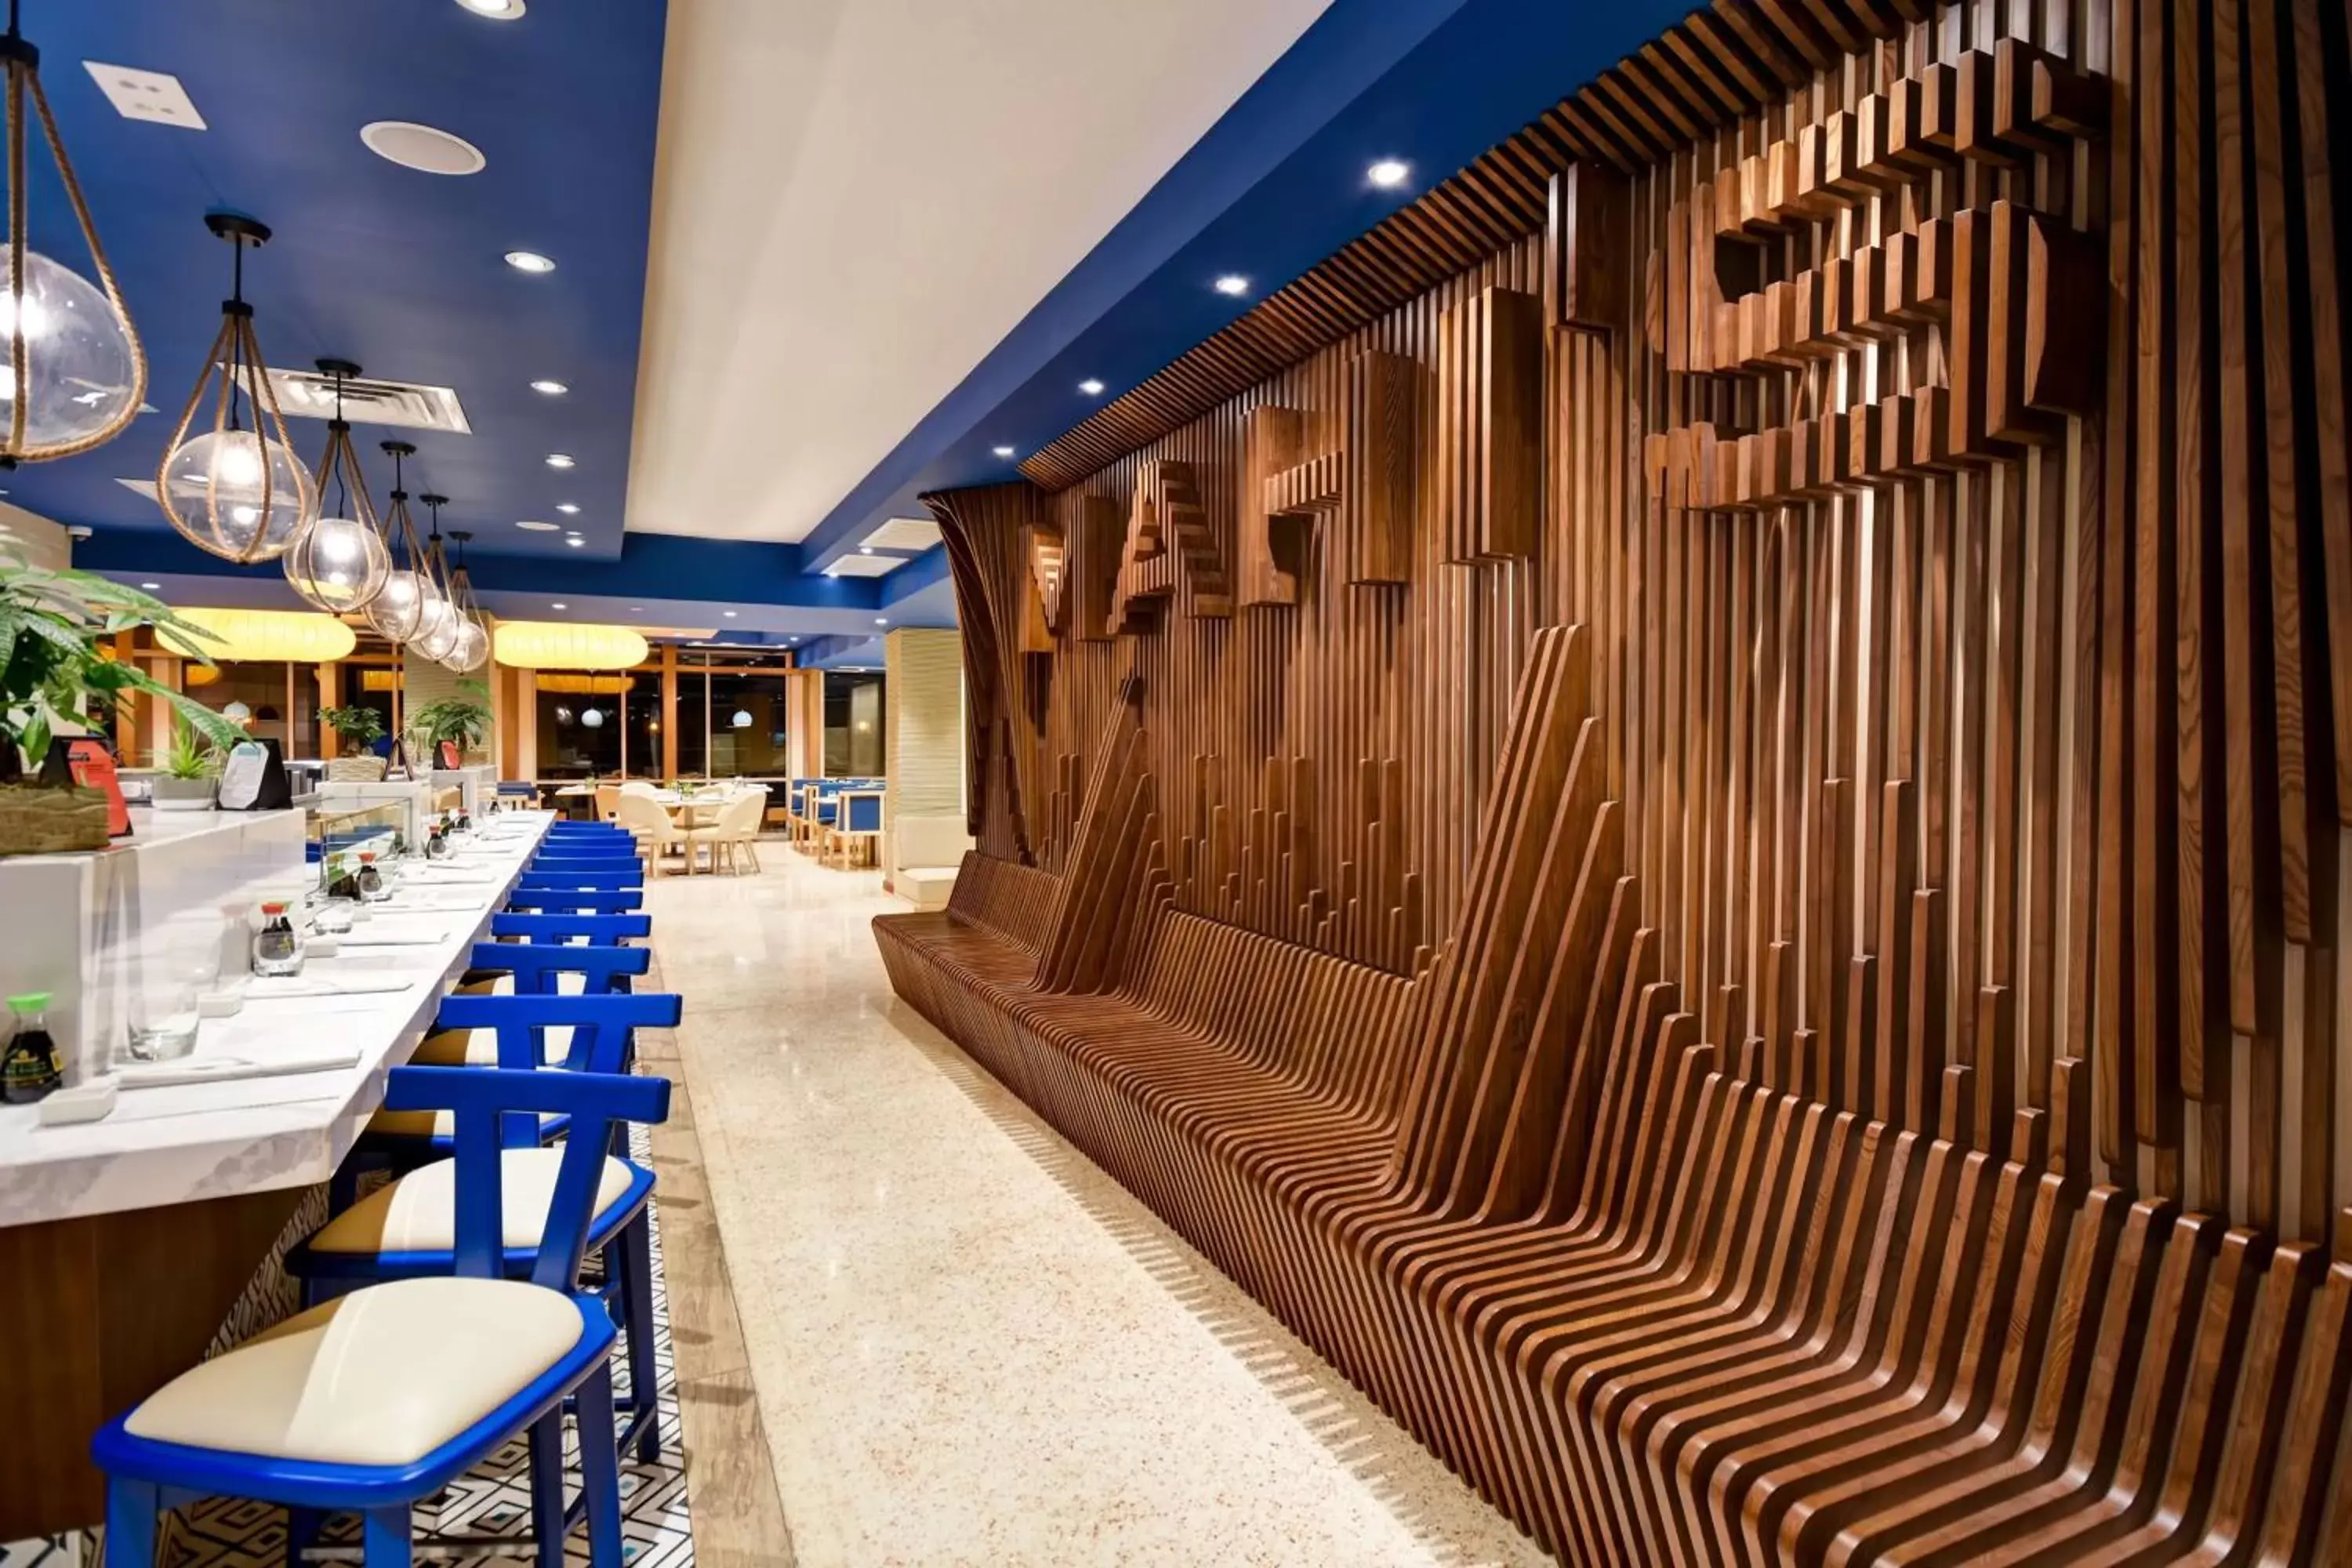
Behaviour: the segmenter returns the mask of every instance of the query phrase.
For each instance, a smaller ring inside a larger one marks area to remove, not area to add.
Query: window
[[[827,671],[824,678],[824,770],[827,776],[877,777],[884,773],[884,676],[877,670]]]
[[[622,770],[622,697],[632,679],[625,675],[543,671],[539,674],[537,698],[538,776],[543,779],[581,779],[592,775],[618,775]],[[657,754],[652,770],[658,770]]]
[[[320,755],[319,695],[314,668],[278,661],[221,661],[208,668],[192,662],[184,668],[183,684],[188,694],[204,705],[237,720],[247,734],[258,739],[276,739],[286,758],[314,758]]]
[[[718,777],[782,777],[787,773],[787,700],[784,670],[773,662],[690,655],[681,659],[677,677],[677,762],[681,775]]]

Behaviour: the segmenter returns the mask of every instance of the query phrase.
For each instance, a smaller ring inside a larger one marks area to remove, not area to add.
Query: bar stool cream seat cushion
[[[335,1217],[310,1237],[308,1245],[313,1253],[365,1254],[454,1251],[456,1244],[456,1160],[444,1160],[422,1166],[383,1185]],[[536,1249],[543,1233],[564,1151],[560,1147],[503,1150],[500,1181],[504,1247]],[[601,1172],[593,1212],[600,1217],[629,1191],[633,1172],[622,1159],[606,1156]]]
[[[532,1383],[576,1346],[584,1329],[582,1312],[568,1295],[527,1282],[444,1277],[373,1285],[289,1319],[237,1348],[181,1374],[138,1406],[124,1421],[133,1436],[205,1448],[353,1466],[405,1466],[445,1445]]]

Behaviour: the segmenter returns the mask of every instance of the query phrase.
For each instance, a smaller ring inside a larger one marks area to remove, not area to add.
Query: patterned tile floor
[[[694,1550],[688,1518],[684,1451],[676,1399],[658,1195],[655,1200],[653,1266],[656,1362],[661,1391],[658,1418],[665,1447],[662,1461],[649,1465],[628,1458],[622,1467],[625,1547],[630,1568],[693,1568]],[[463,1562],[485,1564],[527,1564],[530,1560],[529,1476],[526,1444],[510,1443],[446,1491],[438,1502],[416,1510],[420,1562],[436,1558],[425,1538],[440,1533],[515,1538],[516,1551],[477,1550],[465,1552]],[[278,1568],[284,1560],[285,1513],[274,1506],[226,1499],[208,1500],[172,1518],[157,1553],[161,1568]],[[0,1546],[0,1568],[93,1568],[99,1559],[89,1536],[69,1536]],[[568,1543],[567,1562],[585,1564],[585,1533],[575,1529]],[[632,1154],[642,1163],[649,1158],[646,1130],[632,1129]],[[329,1531],[328,1548],[356,1534],[349,1521]],[[614,1358],[616,1392],[627,1392],[625,1358]],[[358,1560],[356,1546],[346,1552],[322,1552],[317,1555]]]

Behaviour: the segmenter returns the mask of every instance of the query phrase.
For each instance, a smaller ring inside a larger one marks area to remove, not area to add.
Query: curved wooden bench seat
[[[945,913],[878,919],[876,935],[898,991],[1565,1562],[1602,1564],[2352,1562],[2352,1487],[2346,1483],[2352,1266],[2087,1179],[2084,1065],[2057,1061],[2047,1104],[1967,1137],[1968,1069],[1944,1086],[1944,1127],[1924,1131],[1841,1106],[1807,1079],[1814,1038],[1710,1040],[1706,1020],[1736,1016],[1660,978],[1667,933],[1643,922],[1619,804],[1608,797],[1578,640],[1539,632],[1486,810],[1466,900],[1449,938],[1401,975],[1176,908],[1161,868],[1152,789],[1115,723],[1066,867],[1058,874],[974,858]]]

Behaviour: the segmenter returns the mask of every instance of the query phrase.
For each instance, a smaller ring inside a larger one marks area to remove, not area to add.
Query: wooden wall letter
[[[1440,401],[1441,508],[1448,561],[1460,562],[1531,556],[1537,548],[1541,518],[1542,461],[1542,302],[1534,295],[1491,287],[1467,300],[1446,317],[1441,351]]]

